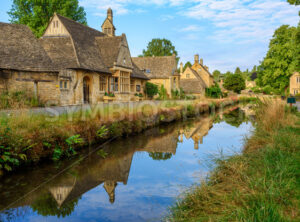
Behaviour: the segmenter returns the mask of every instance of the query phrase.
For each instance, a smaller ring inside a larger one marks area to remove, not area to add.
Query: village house
[[[299,72],[294,72],[292,76],[290,78],[290,94],[296,96],[294,95],[300,94],[300,76]]]
[[[180,86],[186,94],[190,94],[195,96],[200,97],[205,95],[205,89],[212,86],[214,83],[213,77],[209,71],[209,68],[203,64],[203,59],[200,59],[200,63],[199,60],[199,55],[195,55],[194,58],[194,63],[191,67],[187,67],[183,72],[183,65],[181,62],[180,67]]]
[[[139,69],[143,71],[146,76],[151,80],[148,81],[159,86],[159,88],[163,85],[166,90],[169,97],[171,97],[172,93],[172,90],[179,90],[180,82],[180,76],[177,72],[177,63],[175,54],[171,56],[164,56],[142,57],[136,57],[132,58],[134,63],[136,64]]]
[[[52,17],[44,34],[39,40],[35,39],[28,27],[21,25],[14,25],[1,23],[0,27],[0,31],[7,34],[0,37],[0,61],[1,76],[0,89],[11,91],[18,90],[24,90],[33,92],[41,100],[48,103],[60,105],[82,104],[85,103],[95,104],[105,100],[129,101],[134,99],[136,94],[144,94],[145,83],[148,79],[146,76],[132,61],[126,35],[115,36],[115,28],[113,24],[113,12],[109,8],[107,12],[107,17],[102,26],[102,32],[81,24],[63,16],[56,14]]]

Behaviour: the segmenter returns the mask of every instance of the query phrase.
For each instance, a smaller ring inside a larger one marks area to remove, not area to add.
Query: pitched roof
[[[96,44],[95,39],[97,37],[105,36],[105,34],[99,31],[60,15],[56,14],[59,19],[65,27],[70,35],[71,41],[74,49],[75,57],[73,56],[74,54],[72,53],[73,58],[67,58],[63,63],[69,65],[64,68],[80,68],[89,70],[109,73],[108,68],[103,64],[98,48]],[[48,39],[57,38],[66,38],[64,37],[49,37],[45,36],[47,37],[42,37],[44,42],[44,46],[53,42]],[[76,58],[76,67],[74,67],[74,58]],[[69,51],[70,47],[66,46]],[[68,62],[73,61],[70,63]]]
[[[40,41],[41,45],[42,45],[57,68],[63,69],[64,68],[77,68],[78,66],[76,54],[73,47],[71,38],[69,37],[62,37],[58,38],[41,38]]]
[[[0,68],[5,69],[10,69],[30,71],[55,71],[52,64],[51,60],[39,42],[28,27],[24,25],[14,24],[0,23]]]
[[[168,78],[173,75],[176,72],[177,66],[176,56],[174,54],[173,56],[169,56],[149,57],[136,57],[132,58],[133,62],[137,65],[139,69],[144,70],[146,70],[146,76],[152,79]],[[150,72],[149,74],[147,71],[148,69]]]
[[[198,73],[198,72],[191,68],[192,67],[188,67],[186,68],[190,70],[190,72],[191,72],[197,77],[197,81],[199,81],[199,82],[202,86],[206,88],[207,87],[209,87],[207,85]]]
[[[134,78],[138,78],[148,80],[150,79],[144,74],[145,73],[141,70],[140,70],[134,62],[132,62],[133,64],[133,70],[131,74],[131,77]]]
[[[181,79],[180,82],[180,88],[182,88],[184,92],[188,94],[191,93],[203,93],[206,87],[205,86],[203,83],[203,81],[196,79]]]

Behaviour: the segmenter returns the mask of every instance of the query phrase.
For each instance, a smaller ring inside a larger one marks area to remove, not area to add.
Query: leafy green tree
[[[257,72],[257,67],[258,66],[254,65],[251,71],[252,72],[250,73]]]
[[[244,88],[245,90],[245,80],[242,76],[241,74],[230,74],[226,75],[223,86],[225,89],[233,91],[237,93],[240,93]]]
[[[234,73],[237,74],[242,74],[242,73],[239,67],[236,68]]]
[[[83,7],[79,6],[78,0],[13,0],[12,8],[8,13],[10,17],[10,22],[17,24],[24,24],[30,27],[34,34],[38,37],[42,36],[42,35],[47,27],[49,20],[53,16],[55,12],[81,23],[87,25],[86,14]]]
[[[171,158],[172,157],[172,153],[164,153],[152,152],[147,153],[149,154],[149,158],[150,157],[154,160],[167,160]]]
[[[170,56],[174,54],[176,55],[177,62],[179,61],[179,57],[177,57],[178,54],[175,48],[170,40],[165,39],[161,39],[157,38],[158,39],[152,39],[152,41],[148,43],[147,49],[145,50],[144,48],[142,56],[144,57],[159,56]]]
[[[300,5],[300,0],[286,0],[292,5]]]
[[[158,86],[152,83],[148,82],[146,84],[146,93],[148,97],[152,98],[154,96],[158,94]]]
[[[274,35],[270,42],[268,51],[266,56],[259,67],[258,74],[258,78],[257,82],[259,86],[264,86],[268,85],[275,89],[282,91],[289,85],[289,78],[292,73],[296,71],[297,63],[297,58],[299,58],[299,55],[297,55],[297,51],[299,52],[300,45],[296,43],[296,37],[297,27],[290,27],[287,25],[283,25],[275,31]]]
[[[213,77],[216,82],[219,82],[221,74],[222,73],[218,70],[214,70],[213,73]]]
[[[185,71],[187,67],[192,67],[192,66],[191,62],[187,61],[189,62],[186,62],[183,68],[183,71]]]

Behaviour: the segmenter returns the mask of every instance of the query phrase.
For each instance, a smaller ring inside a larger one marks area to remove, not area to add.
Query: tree
[[[186,62],[183,68],[183,73],[185,71],[187,67],[192,67],[192,66],[191,62],[187,61],[189,62]]]
[[[175,48],[170,40],[165,39],[161,39],[157,38],[159,39],[152,39],[152,41],[148,43],[147,50],[144,49],[143,52],[142,56],[144,57],[159,56],[170,56],[174,54],[176,55],[177,62],[179,61],[179,57],[177,57],[178,54]]]
[[[150,157],[154,160],[167,160],[171,158],[172,157],[172,153],[164,153],[152,152],[147,153],[149,154],[149,158]]]
[[[300,0],[286,0],[292,5],[300,5]]]
[[[154,96],[158,94],[158,86],[152,83],[148,82],[146,84],[146,93],[148,97],[152,98]]]
[[[275,31],[274,35],[270,42],[268,51],[266,56],[262,62],[258,69],[258,79],[257,81],[258,85],[262,87],[268,85],[275,89],[282,91],[289,85],[289,78],[292,73],[296,71],[297,63],[297,59],[300,56],[296,54],[300,46],[296,44],[296,39],[297,27],[290,27],[287,25],[283,25]]]
[[[213,70],[213,77],[216,82],[219,82],[221,73],[219,70],[215,70],[214,72]]]
[[[17,24],[24,24],[30,27],[30,28],[37,37],[41,37],[48,25],[50,19],[54,14],[55,12],[62,15],[81,23],[87,25],[86,14],[83,7],[79,6],[78,0],[13,0],[12,8],[8,13],[10,17],[10,22]]]
[[[229,74],[227,75],[226,75],[223,86],[225,89],[235,91],[233,92],[240,93],[241,91],[241,90],[245,89],[245,80],[242,76],[241,74]]]
[[[242,73],[239,67],[236,68],[234,73],[237,74],[241,74]]]

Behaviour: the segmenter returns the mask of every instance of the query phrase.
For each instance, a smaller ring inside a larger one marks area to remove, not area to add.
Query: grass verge
[[[196,185],[190,188],[176,204],[170,209],[170,213],[165,221],[219,221],[267,221],[271,222],[276,221],[299,221],[300,167],[300,117],[299,113],[294,113],[282,103],[266,101],[259,104],[256,113],[257,120],[254,133],[246,142],[244,152],[240,155],[233,156],[222,160],[218,160],[216,169],[210,175],[201,185]]]

